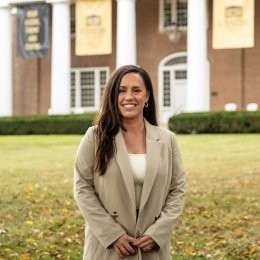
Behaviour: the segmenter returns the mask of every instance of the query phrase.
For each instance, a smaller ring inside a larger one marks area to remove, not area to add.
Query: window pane
[[[106,81],[107,74],[106,71],[100,71],[100,84],[101,90],[100,94],[101,92],[101,98],[104,92]]]
[[[172,25],[172,15],[171,0],[164,0],[164,27],[168,27],[168,26]]]
[[[71,107],[75,107],[75,85],[76,83],[75,72],[71,72],[70,77],[71,75],[70,79],[71,83]]]
[[[187,62],[187,56],[179,56],[181,57],[177,57],[172,59],[167,62],[166,62],[164,66],[169,66],[177,64],[186,64]]]
[[[187,26],[187,1],[177,1],[177,22],[178,26]]]
[[[171,106],[171,102],[170,97],[171,97],[170,92],[170,72],[168,71],[164,71],[163,74],[163,106],[165,107],[169,107]]]
[[[175,79],[187,79],[187,71],[185,70],[176,70],[175,73]]]
[[[94,75],[94,71],[90,71],[92,72],[81,72],[81,80],[80,78],[81,86],[81,106],[84,107],[90,107],[95,105],[95,96],[94,81],[95,77]]]
[[[75,26],[76,28],[75,21],[75,4],[71,4],[70,7],[70,32],[73,36],[75,33]]]
[[[176,25],[179,27],[186,27],[187,25],[187,0],[163,0],[163,24],[164,28],[174,26],[172,25]],[[177,2],[177,6],[176,4]]]

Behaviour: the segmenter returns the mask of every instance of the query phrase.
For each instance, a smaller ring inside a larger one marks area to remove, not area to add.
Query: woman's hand
[[[136,239],[136,242],[132,243],[134,244],[132,245],[140,248],[144,251],[149,251],[153,249],[157,246],[157,244],[150,236],[146,235],[145,235],[143,236],[142,236]]]
[[[126,234],[125,234],[122,236],[112,244],[112,247],[117,254],[118,254],[120,258],[124,258],[125,257],[137,253],[132,245],[136,240],[136,239]]]

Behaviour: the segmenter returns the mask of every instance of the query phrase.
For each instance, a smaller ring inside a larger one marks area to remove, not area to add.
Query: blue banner
[[[48,42],[48,13],[49,11],[48,4],[37,4],[35,5],[25,5],[18,7],[17,18],[17,56],[28,58],[38,58],[48,54],[49,45]]]

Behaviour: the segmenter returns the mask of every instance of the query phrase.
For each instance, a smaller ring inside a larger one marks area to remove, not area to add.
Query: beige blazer
[[[118,260],[120,259],[110,246],[116,240],[125,233],[134,237],[138,237],[144,235],[150,235],[159,246],[159,247],[151,251],[145,252],[139,249],[136,254],[125,258],[131,260],[166,260],[170,259],[170,248],[169,244],[172,230],[178,218],[182,211],[184,196],[184,171],[180,152],[173,133],[165,129],[151,125],[145,120],[146,130],[147,166],[141,198],[138,220],[136,222],[136,213],[135,196],[133,174],[131,168],[125,143],[121,130],[115,137],[115,141],[117,149],[116,154],[110,161],[105,175],[101,176],[93,174],[93,165],[96,148],[94,134],[94,127],[89,128],[84,137],[78,149],[75,162],[74,179],[74,196],[78,206],[86,222],[84,253],[83,260]]]

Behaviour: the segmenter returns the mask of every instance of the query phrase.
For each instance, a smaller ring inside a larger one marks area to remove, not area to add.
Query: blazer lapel
[[[135,195],[135,191],[133,174],[128,156],[128,154],[124,139],[123,136],[121,128],[118,133],[115,137],[116,149],[116,155],[115,157],[116,159],[122,174],[128,192],[132,201],[134,208],[136,208]]]
[[[146,130],[146,149],[147,153],[146,166],[146,172],[144,181],[143,186],[139,211],[141,211],[145,204],[149,196],[158,171],[159,163],[160,158],[161,144],[159,141],[159,136],[157,131],[156,128],[145,120]]]

